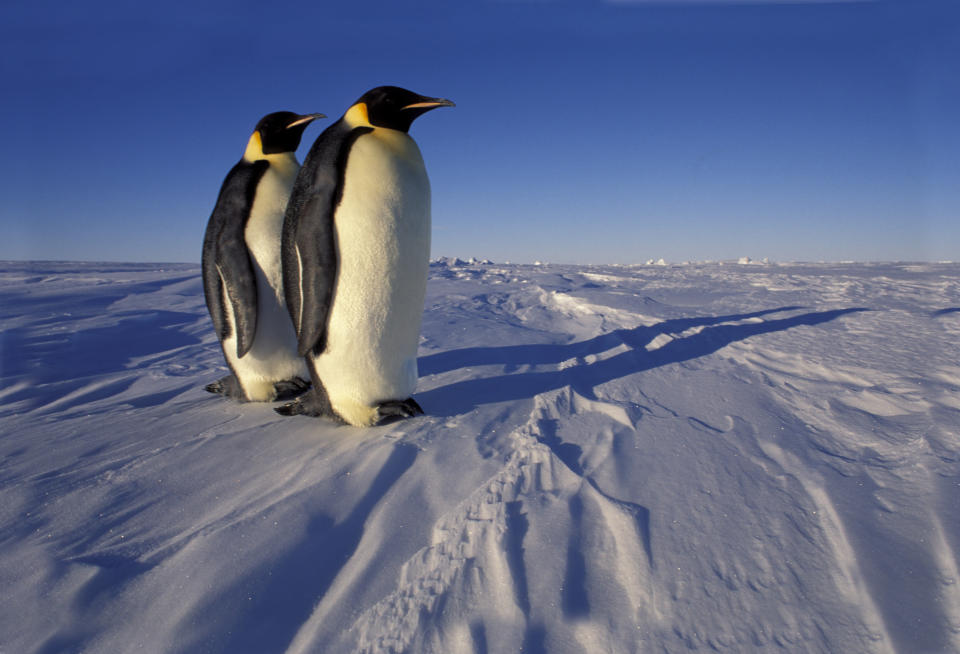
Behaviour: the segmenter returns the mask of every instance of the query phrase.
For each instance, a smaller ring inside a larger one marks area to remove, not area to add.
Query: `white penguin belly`
[[[409,398],[417,383],[417,353],[429,262],[430,240],[430,187],[419,148],[406,133],[380,129],[358,138],[352,147],[347,164],[342,199],[334,217],[339,260],[337,279],[327,326],[327,348],[312,361],[335,411],[354,425],[372,424],[377,419],[376,405],[387,400]]]
[[[296,335],[286,307],[282,280],[281,257],[281,234],[284,215],[291,189],[299,167],[292,155],[275,157],[261,179],[245,230],[245,240],[256,278],[257,292],[257,325],[252,347],[242,358],[236,357],[235,335],[224,341],[224,349],[230,364],[250,401],[269,401],[275,399],[274,382],[308,376],[305,362],[297,353]],[[229,320],[233,321],[232,311],[228,310]]]

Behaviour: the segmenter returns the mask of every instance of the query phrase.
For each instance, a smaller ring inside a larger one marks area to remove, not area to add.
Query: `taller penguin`
[[[337,122],[326,129],[313,145],[296,180],[284,221],[282,247],[284,283],[288,308],[296,330],[299,353],[306,357],[314,388],[293,402],[276,409],[282,414],[326,415],[356,426],[373,425],[387,419],[423,413],[411,396],[417,383],[417,353],[429,262],[430,240],[430,187],[420,150],[407,132],[415,118],[434,108],[454,105],[450,100],[422,96],[402,88],[387,86],[373,88],[358,99]]]
[[[207,227],[202,252],[202,269],[206,302],[226,359],[232,374],[208,385],[205,389],[244,401],[269,401],[288,398],[306,389],[307,366],[297,352],[296,337],[291,327],[283,295],[280,244],[284,214],[292,187],[300,168],[294,154],[306,126],[322,114],[301,115],[285,111],[267,114],[258,123],[248,142],[243,158],[228,172]]]

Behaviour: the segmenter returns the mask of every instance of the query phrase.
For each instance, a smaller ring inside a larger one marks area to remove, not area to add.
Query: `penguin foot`
[[[292,402],[274,408],[274,411],[281,415],[290,416],[304,414],[302,403],[299,397]]]
[[[273,409],[279,414],[287,416],[302,415],[314,417],[325,417],[333,419],[341,423],[345,422],[333,411],[325,392],[318,392],[317,387],[313,387],[293,401]]]
[[[308,390],[312,386],[310,382],[297,376],[291,379],[279,381],[274,383],[274,388],[276,395],[274,400],[279,401],[292,399]]]
[[[247,401],[246,395],[241,386],[236,376],[231,374],[209,384],[204,387],[207,392],[218,394],[243,402]]]
[[[391,400],[380,403],[377,407],[377,419],[376,424],[382,424],[396,420],[425,414],[423,410],[417,402],[412,398],[408,398],[405,400]]]

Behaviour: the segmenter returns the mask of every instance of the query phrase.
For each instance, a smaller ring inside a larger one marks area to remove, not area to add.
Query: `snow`
[[[271,404],[233,404],[202,390],[225,371],[203,302],[198,266],[188,265],[57,263],[0,263],[0,652],[687,652],[960,652],[960,264],[810,264],[602,266],[527,265],[446,259],[433,262],[422,334],[417,399],[429,415],[367,430],[273,413]]]

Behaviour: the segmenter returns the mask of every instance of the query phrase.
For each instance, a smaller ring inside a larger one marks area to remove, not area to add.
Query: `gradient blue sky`
[[[423,151],[433,186],[434,256],[486,257],[496,260],[626,264],[663,257],[670,261],[769,257],[775,260],[959,260],[960,247],[960,4],[954,0],[827,2],[638,1],[414,3],[171,2],[167,3],[5,1],[0,13],[3,92],[4,157],[0,157],[0,259],[199,261],[202,234],[224,175],[240,156],[256,120],[269,111],[322,112],[335,119],[367,88],[390,83],[454,100],[458,106],[426,114],[410,130]],[[300,158],[330,119],[307,129]]]

